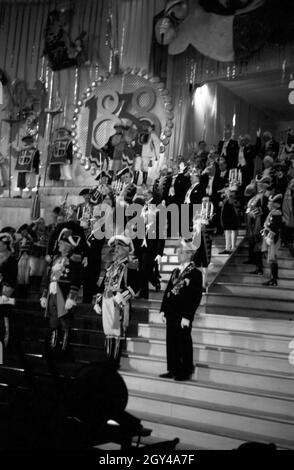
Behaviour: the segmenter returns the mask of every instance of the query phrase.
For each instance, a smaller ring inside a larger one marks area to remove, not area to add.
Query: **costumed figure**
[[[189,380],[194,370],[193,357],[193,345],[191,333],[194,316],[202,297],[202,274],[191,260],[194,254],[194,247],[189,243],[182,241],[177,251],[179,267],[173,270],[164,294],[160,311],[160,315],[163,322],[166,322],[166,344],[167,366],[167,373],[161,374],[162,378],[171,378],[181,381]]]
[[[103,170],[99,172],[99,173],[95,179],[97,182],[98,180],[98,185],[90,191],[90,200],[91,204],[96,205],[101,203],[106,195],[112,193],[112,187],[110,184],[111,177],[110,174]]]
[[[109,245],[114,248],[114,260],[106,272],[105,276],[99,289],[101,293],[97,295],[96,303],[94,309],[98,314],[102,314],[102,319],[103,329],[105,336],[106,354],[108,359],[114,361],[119,367],[121,339],[124,338],[129,322],[129,311],[130,307],[129,300],[136,294],[128,284],[128,263],[131,246],[131,240],[123,235],[116,235],[109,240]]]
[[[0,197],[2,196],[5,189],[8,188],[9,183],[8,172],[8,163],[7,158],[5,158],[3,154],[0,151]]]
[[[107,152],[109,159],[109,164],[108,171],[111,177],[115,178],[117,173],[122,169],[123,163],[123,156],[126,151],[127,145],[125,137],[125,133],[129,130],[132,124],[130,120],[126,119],[119,119],[119,122],[114,125],[115,133],[113,136],[111,136],[107,144]]]
[[[141,128],[139,129],[137,145],[136,146],[136,156],[134,168],[134,181],[136,185],[141,170],[143,173],[143,184],[146,185],[147,184],[148,172],[150,168],[154,169],[155,165],[159,162],[160,154],[160,147],[161,143],[159,138],[154,130],[155,126],[148,121],[141,121]],[[151,170],[150,177],[153,182],[156,176]]]
[[[242,174],[240,169],[231,169],[229,176],[229,186],[222,190],[223,196],[221,214],[221,223],[224,230],[225,236],[225,250],[219,254],[231,254],[235,250],[236,246],[237,231],[238,231],[240,224],[240,199],[238,196],[239,189],[242,183]]]
[[[23,145],[22,149],[18,152],[16,165],[14,169],[18,172],[17,185],[20,191],[20,195],[15,197],[22,198],[23,190],[28,188],[30,197],[32,188],[36,187],[37,177],[39,173],[40,157],[39,151],[37,149],[34,145],[34,137],[30,135],[27,135],[22,138]]]
[[[121,205],[126,206],[132,203],[132,201],[137,191],[137,187],[132,181],[133,176],[131,171],[128,167],[124,167],[121,171],[117,173],[117,179],[120,180],[122,186],[121,187],[120,191],[117,195],[116,202],[120,204]]]
[[[91,221],[93,214],[93,205],[91,202],[91,198],[90,189],[84,188],[86,189],[81,190],[78,196],[82,196],[84,198],[84,202],[78,205],[77,208],[77,220],[79,221],[80,225],[84,230],[86,238],[90,235],[91,229]]]
[[[269,212],[265,221],[263,230],[261,231],[263,239],[262,244],[262,252],[267,252],[267,260],[270,264],[271,273],[271,277],[269,281],[263,283],[263,285],[270,286],[277,286],[278,272],[278,262],[277,257],[281,242],[280,234],[282,226],[282,215],[281,206],[283,198],[282,194],[277,194],[277,195],[269,197],[268,206]]]
[[[12,297],[17,283],[17,262],[13,255],[13,241],[11,235],[5,231],[0,234],[0,343],[1,341],[6,349],[9,341],[9,320],[11,313],[12,306],[16,300]]]
[[[169,192],[172,184],[173,175],[172,177],[172,170],[167,168],[167,166],[164,166],[160,171],[160,176],[154,180],[153,187],[153,196],[155,204],[159,204],[163,202],[164,200],[167,204]]]
[[[218,145],[218,149],[217,153],[221,156],[223,156],[226,158],[228,169],[236,168],[238,164],[238,159],[239,149],[238,142],[233,139],[232,129],[230,125],[226,125],[224,129],[224,138],[220,141]]]
[[[23,224],[17,231],[21,236],[20,240],[16,244],[16,248],[18,255],[18,286],[23,288],[25,292],[30,283],[31,267],[30,256],[32,252],[32,247],[35,240],[31,231],[27,224]]]
[[[271,184],[271,178],[267,176],[263,177],[256,176],[255,181],[248,185],[245,191],[245,195],[248,195],[256,193],[248,202],[246,212],[246,218],[249,249],[248,260],[245,261],[245,264],[255,264],[256,268],[251,274],[263,274],[263,261],[261,248],[262,240],[261,231],[268,212],[267,206],[268,202],[268,197],[266,193]],[[257,193],[256,190],[256,185],[257,187]]]
[[[50,167],[49,172],[49,179],[55,181],[59,181],[61,180],[68,181],[72,180],[71,167],[73,160],[73,147],[71,137],[71,131],[63,127],[55,130],[53,139],[53,143],[49,147],[49,161],[48,163]]]
[[[73,310],[77,303],[77,299],[82,280],[82,269],[81,258],[76,254],[79,246],[80,238],[72,234],[72,231],[65,228],[60,233],[58,239],[58,248],[59,252],[53,259],[51,264],[43,278],[42,283],[43,290],[41,300],[40,298],[41,307],[45,309],[45,317],[49,318],[50,333],[49,350],[56,350],[58,343],[58,330],[61,325],[62,337],[61,351],[66,352],[69,342],[69,334],[73,316]]]
[[[212,241],[212,236],[214,229],[212,225],[212,221],[214,213],[214,208],[212,202],[210,202],[209,197],[204,197],[202,200],[201,210],[195,214],[193,221],[193,236],[191,242],[196,251],[194,252],[193,261],[196,267],[202,267],[203,290],[206,291],[208,286],[208,267],[211,261]]]
[[[290,252],[293,257],[294,253],[294,178],[292,178],[288,186],[284,197],[282,209],[284,226],[283,232],[283,239],[284,245],[289,247]]]
[[[166,222],[162,227],[160,222],[163,206],[161,205],[156,206],[153,199],[152,190],[150,189],[144,193],[145,203],[142,209],[140,217],[143,219],[144,229],[144,237],[138,237],[139,245],[137,248],[137,255],[139,262],[139,297],[148,299],[149,295],[149,282],[154,286],[157,292],[160,291],[160,278],[158,265],[160,265],[164,250],[166,235]]]
[[[31,269],[30,273],[31,277],[31,283],[34,279],[38,283],[38,279],[42,279],[45,269],[46,263],[45,259],[49,234],[48,230],[45,224],[45,220],[42,218],[40,218],[31,225],[30,229],[35,240],[33,241],[30,257],[30,265]]]

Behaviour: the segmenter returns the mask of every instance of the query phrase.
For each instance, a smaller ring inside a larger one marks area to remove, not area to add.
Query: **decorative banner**
[[[78,66],[84,63],[87,59],[85,48],[85,38],[87,34],[85,31],[82,31],[77,38],[73,41],[70,36],[71,23],[73,19],[73,10],[67,9],[57,10],[55,9],[49,13],[46,26],[45,35],[45,41],[44,54],[48,61],[50,68],[54,71],[61,70],[70,67]]]
[[[147,123],[153,125],[155,134],[160,138],[163,150],[169,143],[174,115],[170,96],[168,91],[158,77],[150,76],[146,71],[132,70],[127,69],[124,73],[108,76],[104,78],[100,76],[96,81],[92,83],[82,95],[82,100],[78,101],[72,123],[73,150],[77,157],[86,168],[93,170],[93,164],[97,169],[101,167],[101,159],[106,158],[103,148],[115,133],[114,126],[118,124],[127,125],[130,129],[131,137],[134,142],[139,138],[140,129]]]

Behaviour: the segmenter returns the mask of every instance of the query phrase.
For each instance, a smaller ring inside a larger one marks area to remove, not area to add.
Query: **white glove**
[[[159,262],[157,263],[160,264],[161,264],[162,259],[161,255],[157,255],[155,259],[155,261]]]
[[[82,265],[85,269],[88,265],[88,260],[86,256],[85,259],[84,257],[82,261]]]
[[[185,318],[182,318],[181,321],[181,328],[184,328],[189,327],[190,323],[190,320]]]
[[[121,293],[117,293],[114,297],[114,301],[119,305],[121,305],[125,304],[125,300],[122,294]]]
[[[51,256],[50,255],[46,255],[45,258],[46,261],[49,265],[51,261]]]
[[[166,320],[164,312],[160,312],[160,316],[161,320],[162,323],[166,323]]]
[[[102,310],[99,304],[97,303],[96,302],[93,308],[95,312],[99,315],[101,315],[102,311]]]
[[[71,310],[75,305],[76,307],[76,301],[75,301],[72,299],[68,298],[65,303],[65,310]]]
[[[6,295],[2,295],[0,298],[0,304],[2,304],[7,303],[9,299]]]
[[[47,299],[46,297],[42,297],[41,299],[40,297],[40,301],[41,307],[45,309],[47,306]]]

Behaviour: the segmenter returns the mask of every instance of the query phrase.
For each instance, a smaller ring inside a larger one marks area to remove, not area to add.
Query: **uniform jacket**
[[[269,213],[264,224],[264,233],[265,237],[270,231],[274,234],[273,239],[275,243],[278,241],[280,235],[280,231],[282,227],[282,214],[281,210],[276,209],[272,209]]]
[[[49,293],[49,286],[52,281],[56,281],[65,301],[68,296],[76,300],[81,284],[82,280],[82,267],[81,262],[79,257],[75,255],[71,255],[67,257],[63,258],[59,255],[56,255],[53,260],[52,264],[47,270],[43,277],[41,286],[43,290],[43,297],[46,297]]]
[[[161,306],[161,310],[165,315],[167,317],[174,317],[187,318],[192,322],[196,311],[200,303],[202,296],[202,273],[196,268],[194,263],[192,261],[184,270],[180,275],[180,268],[176,268],[172,273],[163,297]]]

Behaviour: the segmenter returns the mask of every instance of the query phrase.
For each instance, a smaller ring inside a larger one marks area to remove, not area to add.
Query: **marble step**
[[[237,349],[233,347],[223,346],[214,346],[201,343],[193,343],[193,357],[195,362],[208,363],[212,362],[219,365],[238,366],[250,369],[257,369],[270,371],[287,373],[293,377],[293,365],[290,364],[288,359],[289,355],[289,350],[285,353],[247,351],[246,349]],[[139,354],[146,356],[150,356],[162,358],[166,358],[166,342],[162,340],[149,339],[145,338],[129,338],[126,343],[126,353]]]
[[[253,296],[250,292],[247,296],[240,294],[238,295],[229,293],[217,292],[211,292],[209,289],[209,293],[206,299],[206,311],[213,309],[215,305],[223,307],[235,307],[238,312],[239,306],[242,311],[241,316],[245,316],[244,308],[248,312],[248,316],[255,316],[257,311],[258,312],[265,315],[269,312],[276,313],[276,317],[279,317],[280,312],[287,314],[289,318],[294,318],[293,309],[293,303],[291,299],[282,298],[278,299],[256,295]],[[264,288],[270,291],[272,288]],[[221,313],[225,313],[223,308]]]
[[[144,412],[139,410],[136,415],[142,420],[144,426],[152,428],[152,436],[163,439],[171,439],[178,437],[182,445],[196,447],[200,449],[213,450],[230,450],[237,449],[242,443],[249,442],[255,442],[268,443],[268,439],[266,439],[262,436],[253,433],[238,432],[234,432],[224,426],[219,427],[213,426],[203,425],[199,423],[193,423],[181,419],[177,419]],[[280,440],[279,446],[284,449],[292,449],[294,443]],[[127,409],[132,413],[132,408]]]
[[[183,419],[188,422],[194,423],[198,423],[210,426],[223,426],[236,432],[244,431],[250,433],[254,428],[254,432],[273,442],[279,439],[290,441],[294,444],[294,418],[287,417],[275,414],[248,410],[239,407],[227,406],[179,397],[170,397],[165,394],[159,394],[129,390],[129,396],[128,407],[136,413],[142,410],[147,413],[152,413],[163,417],[167,416],[176,419]]]
[[[228,262],[224,269],[222,273],[242,274],[249,275],[251,276],[250,272],[254,271],[256,269],[255,265],[251,264],[250,265],[246,264],[235,264],[231,262]],[[279,277],[294,280],[294,269],[292,268],[281,268],[279,265]],[[264,275],[265,277],[269,277],[270,273],[270,269],[269,265],[265,265],[264,268]],[[263,277],[263,276],[256,275],[252,275],[256,281],[259,277],[262,281]]]
[[[192,338],[194,345],[202,344],[208,346],[225,347],[236,348],[242,350],[258,352],[274,352],[284,354],[288,354],[288,348],[289,342],[294,338],[290,335],[280,335],[261,333],[256,333],[237,331],[231,331],[220,328],[216,329],[201,327],[193,324],[192,333]],[[166,335],[166,327],[162,324],[147,324],[142,323],[138,324],[137,335],[143,338],[165,341]]]
[[[226,269],[224,272],[220,273],[220,275],[217,279],[217,283],[229,284],[233,284],[233,283],[242,285],[245,284],[256,286],[262,286],[262,282],[267,282],[270,278],[270,274],[262,276],[251,274],[245,274],[238,272],[228,272]],[[293,289],[294,283],[294,278],[284,278],[279,275],[278,283],[278,287],[289,289]]]
[[[270,300],[278,301],[281,300],[286,300],[289,302],[294,300],[294,288],[284,288],[279,286],[266,286],[257,284],[233,283],[228,283],[219,280],[210,287],[210,292],[217,293],[231,294],[237,296],[241,295],[242,297],[247,296],[251,296],[252,298],[259,297]]]
[[[226,330],[217,330],[208,328],[194,327],[192,331],[194,350],[194,360],[202,362],[212,362],[220,364],[235,365],[259,369],[287,372],[293,374],[293,368],[288,362],[290,337],[264,334],[265,333],[255,334],[235,331],[231,333]],[[129,353],[148,355],[164,358],[166,354],[165,326],[161,324],[142,324],[136,325],[130,325],[128,335],[124,343],[124,350]],[[72,347],[77,351],[80,344],[81,351],[76,352],[77,357],[81,357],[90,360],[95,360],[97,356],[103,354],[104,342],[104,336],[101,324],[91,329],[82,328],[75,322],[70,338]],[[45,322],[32,324],[27,326],[21,337],[31,344],[26,345],[26,352],[38,352],[39,342],[47,336],[48,326]],[[94,353],[96,348],[99,353]]]
[[[294,396],[273,394],[271,391],[257,391],[244,388],[214,384],[202,383],[198,381],[190,381],[182,383],[168,379],[165,379],[145,374],[138,374],[130,372],[120,372],[124,379],[129,390],[166,395],[173,398],[180,397],[184,399],[198,400],[212,404],[216,403],[220,405],[237,407],[251,410],[251,411],[271,413],[294,417]]]
[[[192,378],[197,381],[218,384],[230,385],[249,388],[257,390],[270,390],[275,393],[280,393],[285,394],[290,393],[294,397],[294,377],[289,377],[288,373],[275,373],[272,371],[263,371],[256,369],[243,368],[239,366],[223,365],[212,363],[203,363],[197,362],[195,371]],[[162,373],[166,372],[166,362],[163,358],[134,354],[128,354],[123,357],[121,363],[121,372],[126,371],[134,372],[138,373],[158,375]]]
[[[294,269],[294,258],[292,257],[287,256],[283,257],[278,256],[278,263],[279,267],[283,268],[287,268]],[[228,264],[241,265],[243,265],[243,263],[248,257],[246,253],[242,254],[236,253],[230,257]],[[264,260],[264,265],[267,265],[266,260]]]

